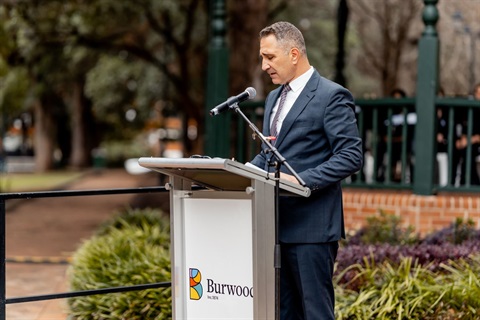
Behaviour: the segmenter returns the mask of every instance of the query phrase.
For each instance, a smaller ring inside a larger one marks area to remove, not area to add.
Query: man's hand
[[[280,179],[286,180],[293,183],[299,184],[298,180],[292,175],[280,172]],[[270,174],[273,178],[275,174],[274,173],[270,173]]]
[[[280,173],[280,178],[291,182],[294,183],[299,184],[298,180],[292,175],[284,173]]]

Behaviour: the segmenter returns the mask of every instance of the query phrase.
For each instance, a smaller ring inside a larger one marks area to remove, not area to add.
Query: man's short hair
[[[299,29],[292,24],[284,21],[280,21],[268,26],[261,30],[259,34],[260,38],[263,38],[270,35],[274,35],[278,42],[285,48],[287,52],[291,49],[295,47],[300,51],[302,55],[306,55],[306,48],[304,39],[303,35]]]

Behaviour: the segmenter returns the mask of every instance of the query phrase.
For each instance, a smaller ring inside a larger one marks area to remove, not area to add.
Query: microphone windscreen
[[[245,91],[248,95],[248,99],[253,99],[256,95],[256,90],[252,87],[248,87]]]

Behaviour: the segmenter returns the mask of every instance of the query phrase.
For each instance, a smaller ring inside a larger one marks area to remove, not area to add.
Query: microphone
[[[245,91],[236,96],[233,96],[229,98],[224,102],[218,105],[209,112],[211,116],[215,116],[223,112],[228,109],[232,106],[239,103],[249,99],[253,99],[256,95],[256,90],[252,87],[248,87]]]

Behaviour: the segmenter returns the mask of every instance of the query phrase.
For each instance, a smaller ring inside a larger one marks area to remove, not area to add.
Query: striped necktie
[[[270,135],[276,137],[277,137],[278,134],[277,129],[278,120],[282,110],[285,103],[286,97],[288,92],[291,88],[290,87],[287,82],[287,84],[285,84],[280,96],[280,100],[278,108],[272,122],[270,131]]]

